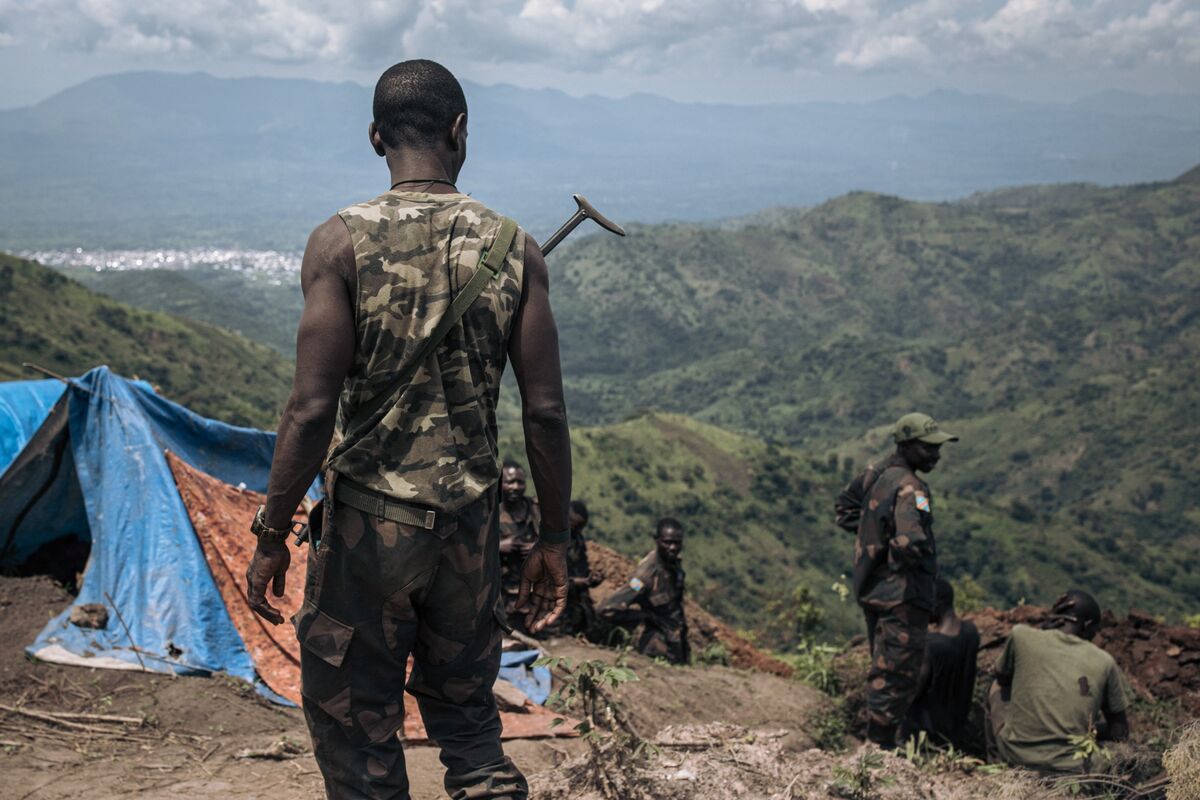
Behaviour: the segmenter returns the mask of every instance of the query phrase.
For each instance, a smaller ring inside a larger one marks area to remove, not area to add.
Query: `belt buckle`
[[[424,528],[431,531],[435,526],[436,516],[436,512],[432,510],[426,510],[425,517]]]

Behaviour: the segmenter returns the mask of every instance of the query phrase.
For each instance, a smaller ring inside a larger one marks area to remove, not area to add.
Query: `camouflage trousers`
[[[662,658],[673,664],[684,664],[688,663],[687,649],[685,641],[686,633],[681,629],[670,629],[664,630],[645,623],[634,648],[639,652],[651,658]]]
[[[330,510],[317,548],[309,556],[304,603],[295,620],[300,642],[303,708],[329,798],[398,799],[410,797],[403,750],[397,735],[403,724],[406,663],[411,653],[415,665],[406,689],[416,697],[429,738],[439,746],[446,771],[444,785],[451,798],[526,798],[526,779],[500,748],[501,725],[492,687],[498,675],[503,628],[498,609],[498,524],[494,491],[454,516],[446,515],[433,530],[398,524],[340,505]]]
[[[930,612],[907,604],[901,604],[887,610],[865,610],[872,658],[867,678],[867,706],[868,724],[877,729],[896,729],[904,719],[918,692],[920,672],[925,655],[925,644]]]

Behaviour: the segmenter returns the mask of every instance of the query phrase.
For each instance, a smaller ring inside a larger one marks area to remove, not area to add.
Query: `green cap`
[[[902,416],[895,424],[893,428],[893,436],[897,444],[916,439],[929,444],[940,444],[958,441],[958,437],[941,430],[937,422],[931,417],[925,414],[914,412]]]

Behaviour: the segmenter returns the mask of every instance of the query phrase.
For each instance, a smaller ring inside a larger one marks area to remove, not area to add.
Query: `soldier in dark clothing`
[[[585,503],[575,499],[570,503],[569,520],[571,535],[567,551],[568,593],[566,610],[558,622],[542,631],[544,635],[558,635],[573,636],[582,634],[590,638],[597,627],[596,611],[588,589],[600,584],[601,576],[591,572],[587,552],[587,543],[583,533],[590,517]]]
[[[963,735],[974,695],[976,679],[976,661],[981,638],[973,623],[960,619],[955,612],[953,586],[943,578],[938,578],[936,585],[936,603],[932,618],[933,626],[927,634],[925,657],[920,673],[918,695],[909,710],[905,735],[925,731],[934,744],[950,744],[960,749],[964,747]]]
[[[604,622],[629,628],[642,624],[642,631],[635,644],[636,649],[645,655],[664,658],[674,664],[687,664],[690,659],[686,621],[683,604],[685,575],[680,563],[680,555],[683,545],[683,525],[671,518],[663,518],[658,524],[655,537],[656,548],[639,563],[628,583],[606,600],[601,606],[598,613]]]
[[[526,478],[524,468],[509,459],[503,465],[500,484],[501,498],[499,518],[500,534],[499,546],[501,573],[501,588],[505,610],[509,623],[515,628],[524,630],[516,607],[519,591],[522,568],[526,557],[537,541],[541,523],[541,513],[539,503],[526,495]]]
[[[926,415],[914,413],[903,416],[892,429],[897,451],[879,466],[869,468],[844,490],[838,500],[839,516],[844,518],[856,492],[862,497],[856,539],[853,584],[855,595],[865,614],[872,655],[867,694],[868,737],[883,748],[895,748],[897,731],[916,695],[925,646],[926,631],[934,605],[937,558],[932,525],[932,500],[928,485],[915,474],[932,470],[939,461],[941,444],[958,438],[940,430],[936,422]]]

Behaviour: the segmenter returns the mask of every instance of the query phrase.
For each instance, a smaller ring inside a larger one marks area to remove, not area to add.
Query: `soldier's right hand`
[[[538,541],[532,548],[523,567],[516,610],[525,613],[525,627],[531,634],[535,634],[557,621],[565,610],[568,590],[566,555],[567,543],[553,545]]]
[[[283,615],[267,601],[265,593],[268,583],[272,584],[273,594],[277,597],[283,597],[287,571],[290,564],[290,550],[285,542],[270,542],[264,539],[260,539],[246,573],[247,597],[251,609],[257,614],[273,624],[277,625],[283,622]]]

